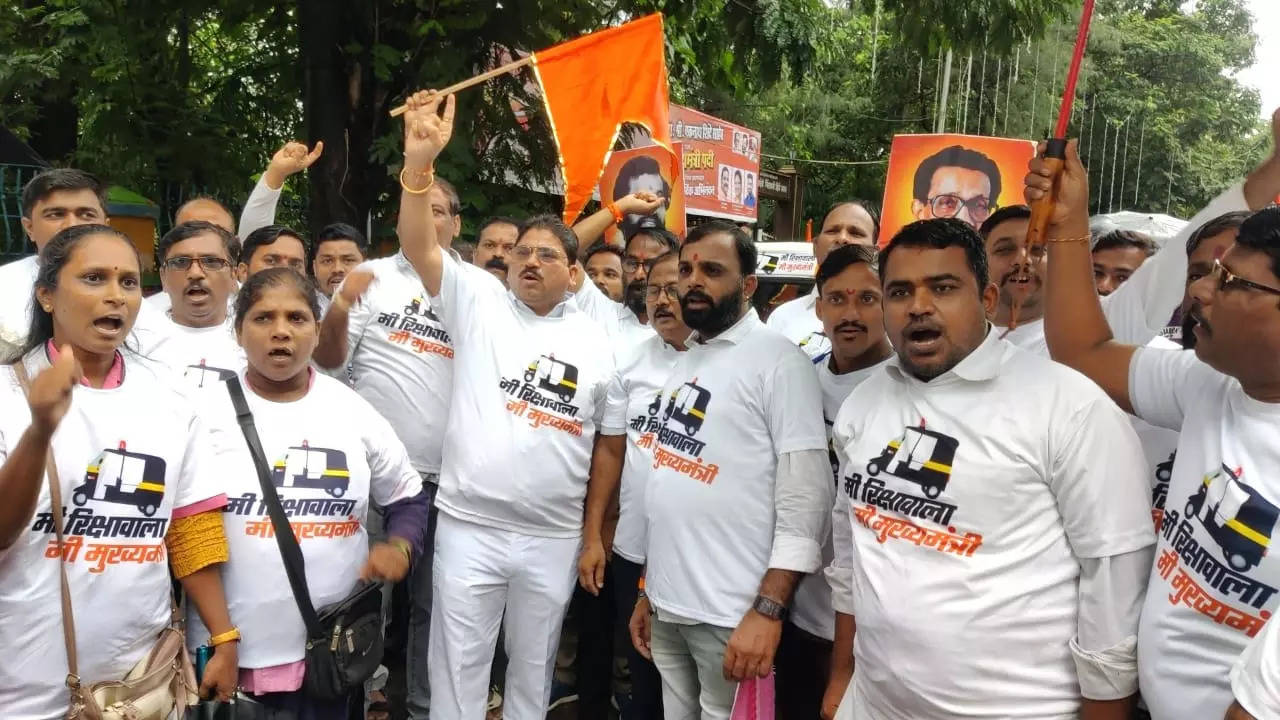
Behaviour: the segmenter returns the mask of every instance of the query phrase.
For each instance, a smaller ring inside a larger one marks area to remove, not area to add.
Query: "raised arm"
[[[662,202],[656,194],[644,191],[623,196],[616,203],[606,203],[602,209],[576,223],[573,227],[582,248],[586,248],[602,237],[608,228],[616,222],[618,217],[623,217],[628,214],[638,214],[647,215],[653,213]]]
[[[287,143],[273,155],[268,166],[251,193],[243,208],[238,227],[238,235],[242,240],[255,230],[274,223],[278,203],[284,184],[290,176],[307,169],[319,158],[323,151],[323,141],[317,142],[315,148],[309,151],[305,145],[295,141]]]
[[[397,231],[404,254],[418,274],[428,292],[434,296],[440,293],[443,274],[443,257],[434,226],[428,193],[435,180],[434,162],[451,137],[455,106],[454,96],[433,97],[431,91],[420,91],[409,98],[404,119],[405,127],[404,166],[400,176],[402,190]],[[444,101],[443,116],[438,110]]]
[[[1048,242],[1045,325],[1046,339],[1053,358],[1087,375],[1127,411],[1132,412],[1128,383],[1129,366],[1135,347],[1114,342],[1111,329],[1103,313],[1093,280],[1088,211],[1088,177],[1079,157],[1077,140],[1068,142],[1066,161],[1057,182],[1056,198],[1047,234]],[[1032,204],[1049,192],[1052,186],[1051,175],[1043,159],[1037,155],[1030,164],[1024,190],[1027,201]]]
[[[345,279],[333,297],[332,303],[325,313],[321,323],[318,343],[312,357],[314,362],[324,369],[333,370],[344,364],[350,351],[349,342],[350,313],[353,306],[360,302],[364,293],[375,277],[369,270],[358,269]]]

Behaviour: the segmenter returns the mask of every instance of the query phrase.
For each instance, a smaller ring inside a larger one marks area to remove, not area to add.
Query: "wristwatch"
[[[783,604],[762,595],[757,595],[752,605],[752,609],[764,616],[774,620],[785,621],[789,614],[789,609]]]

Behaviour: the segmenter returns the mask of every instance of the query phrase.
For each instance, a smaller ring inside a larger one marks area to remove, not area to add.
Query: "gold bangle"
[[[1089,241],[1093,238],[1091,234],[1077,237],[1061,238],[1046,238],[1045,242],[1050,243],[1069,243]]]
[[[208,643],[212,646],[216,646],[233,641],[239,641],[241,638],[241,634],[238,628],[234,628],[225,632],[211,637]]]
[[[408,168],[402,168],[399,178],[400,185],[405,192],[415,195],[425,194],[434,186],[435,180],[434,171],[428,171],[424,173],[419,173],[419,175],[426,175],[430,177],[430,181],[426,186],[419,190],[415,190],[409,187],[405,179],[405,174]]]
[[[389,544],[398,549],[403,553],[407,562],[412,562],[412,552],[410,544],[407,540],[399,537],[393,537],[389,539]]]

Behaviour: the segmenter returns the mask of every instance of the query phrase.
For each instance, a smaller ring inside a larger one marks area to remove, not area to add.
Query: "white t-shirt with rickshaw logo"
[[[1217,372],[1185,350],[1138,349],[1129,367],[1130,398],[1136,414],[1149,423],[1181,432],[1139,632],[1139,669],[1142,695],[1154,718],[1189,719],[1221,716],[1232,700],[1228,674],[1234,662],[1268,622],[1280,603],[1280,561],[1271,550],[1280,513],[1280,481],[1274,473],[1280,462],[1280,404],[1263,403],[1246,395],[1237,380]]]
[[[305,397],[293,402],[271,402],[254,393],[240,375],[269,468],[270,477],[302,550],[310,598],[317,609],[345,598],[357,585],[359,572],[368,556],[367,516],[370,502],[383,506],[413,497],[421,491],[421,480],[391,425],[369,403],[340,381],[317,372]],[[305,646],[305,628],[289,585],[253,461],[238,425],[234,421],[215,424],[211,434],[228,499],[223,517],[231,558],[222,573],[231,619],[243,632],[238,657],[243,668],[266,668],[302,660]],[[235,416],[226,391],[204,393],[202,411],[212,417]],[[187,644],[193,648],[207,642],[208,633],[193,615]]]
[[[221,505],[222,477],[215,472],[205,424],[195,411],[182,383],[168,369],[125,352],[123,383],[114,389],[74,388],[71,406],[54,435],[52,449],[60,481],[66,546],[57,548],[47,483],[43,478],[34,516],[14,546],[0,552],[0,646],[8,650],[0,659],[0,714],[7,720],[45,720],[66,714],[68,694],[63,682],[68,670],[63,640],[58,562],[61,557],[68,575],[76,627],[79,670],[84,685],[122,678],[147,652],[170,619],[170,572],[164,540],[176,508],[193,512]],[[30,423],[29,406],[10,368],[0,368],[0,464],[6,459]],[[49,365],[43,347],[24,360],[31,378]]]

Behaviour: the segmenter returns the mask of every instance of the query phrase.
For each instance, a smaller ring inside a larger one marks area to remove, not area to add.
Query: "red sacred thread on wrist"
[[[605,204],[605,206],[613,216],[615,223],[621,224],[623,221],[623,215],[614,203],[610,202]]]

